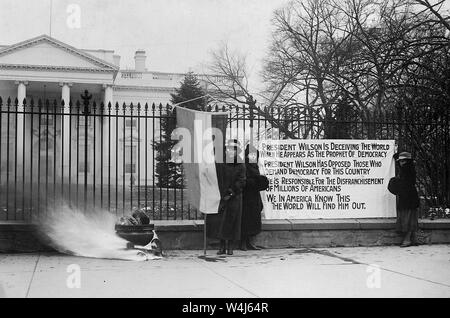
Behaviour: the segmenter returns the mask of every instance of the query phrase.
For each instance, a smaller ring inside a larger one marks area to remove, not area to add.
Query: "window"
[[[85,127],[86,125],[86,116],[82,116],[84,115],[80,116],[79,117],[79,127]],[[87,117],[87,126],[90,127],[92,126],[92,117]]]
[[[85,149],[86,151],[84,144],[82,144],[80,143],[78,150],[78,172],[81,173],[85,173],[85,172],[89,173],[90,169],[89,155],[90,153],[89,149],[87,149],[88,153],[87,152],[88,158],[87,163],[85,160]]]
[[[128,144],[125,148],[125,173],[136,173],[136,170],[137,146],[133,145],[134,146],[128,146]]]
[[[130,127],[137,128],[137,119],[125,119],[125,127],[128,128],[132,128]]]
[[[54,120],[54,116],[48,115],[41,115],[40,120],[40,125],[43,126],[53,126]]]
[[[2,138],[10,140],[11,138],[15,138],[15,133],[16,127],[14,118],[12,116],[10,117],[9,126],[9,136],[7,135],[8,131],[7,116],[4,116],[4,118],[2,113],[2,121],[1,125],[2,131],[0,132],[0,136],[5,136]]]
[[[142,79],[143,75],[143,73],[139,72],[131,71],[129,72],[122,72],[121,74],[121,78],[128,79]]]
[[[8,162],[8,167],[7,171],[10,173],[14,172],[15,164],[14,156],[15,154],[15,146],[16,144],[13,138],[8,140],[9,148],[9,154],[8,161],[5,157],[4,160],[4,162],[2,164],[6,165]],[[6,157],[7,151],[7,146],[8,145],[4,144],[1,146],[5,148],[1,151],[4,151]]]
[[[40,150],[44,152],[53,152],[54,147],[53,136],[52,138],[49,134],[48,141],[47,143],[47,139],[44,132],[40,139]],[[38,144],[39,146],[39,143]]]
[[[53,168],[54,170],[53,161],[53,155],[49,153],[48,155],[43,153],[40,153],[40,168],[39,166],[40,174],[41,182],[42,182],[47,179],[49,179],[53,177]]]

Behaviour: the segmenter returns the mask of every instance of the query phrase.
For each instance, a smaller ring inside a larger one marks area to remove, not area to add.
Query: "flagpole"
[[[53,0],[50,0],[50,12],[49,27],[49,36],[52,37],[52,12],[53,4]]]
[[[204,214],[204,256],[206,256],[206,224],[207,214]]]

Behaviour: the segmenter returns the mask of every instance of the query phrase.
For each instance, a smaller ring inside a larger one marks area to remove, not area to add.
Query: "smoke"
[[[44,236],[51,246],[60,252],[78,256],[139,261],[147,260],[151,256],[137,250],[126,249],[127,245],[127,241],[116,235],[114,227],[116,220],[112,214],[106,211],[96,210],[84,212],[76,209],[73,209],[66,205],[60,205],[59,207],[47,210],[36,220],[41,234]]]

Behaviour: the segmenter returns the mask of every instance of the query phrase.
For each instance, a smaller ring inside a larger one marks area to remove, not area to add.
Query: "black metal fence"
[[[49,207],[65,203],[88,211],[92,209],[104,209],[120,215],[125,215],[137,208],[146,208],[153,219],[198,219],[202,216],[188,204],[182,181],[168,182],[170,168],[175,164],[162,159],[161,150],[170,133],[166,127],[175,125],[175,118],[170,105],[140,104],[107,104],[91,102],[86,94],[85,99],[66,105],[62,102],[37,100],[23,101],[0,100],[0,220],[28,220],[44,211]],[[333,139],[395,139],[400,150],[411,151],[416,159],[419,191],[425,203],[431,206],[448,205],[450,201],[450,158],[449,111],[437,114],[430,113],[419,117],[401,109],[382,114],[377,120],[363,121],[357,118],[323,119],[303,108],[277,109],[244,109],[236,107],[230,109],[227,137],[237,136],[241,139],[248,139],[251,130],[256,141],[266,138]],[[207,111],[224,111],[226,107],[208,106]]]

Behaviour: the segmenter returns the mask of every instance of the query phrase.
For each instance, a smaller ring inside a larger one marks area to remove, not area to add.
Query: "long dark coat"
[[[411,161],[400,167],[400,172],[398,177],[391,178],[388,185],[388,190],[397,196],[397,231],[404,233],[418,230],[418,208],[420,205],[419,197],[415,186],[416,178],[416,174],[413,162]]]
[[[246,163],[246,185],[243,194],[243,207],[242,216],[241,235],[241,239],[256,235],[261,232],[261,212],[263,208],[263,204],[261,199],[260,192],[266,189],[269,184],[268,179],[260,174],[257,163]]]
[[[397,208],[400,209],[414,209],[419,207],[420,203],[418,193],[415,186],[416,178],[416,174],[413,162],[411,161],[404,165],[400,170],[399,176],[392,178],[389,183],[388,188],[389,191],[398,197]]]
[[[244,163],[220,163],[216,165],[219,187],[221,194],[221,200],[218,214],[208,214],[206,220],[206,237],[224,240],[239,240],[241,235],[242,198],[242,193],[245,186],[246,178],[246,168]],[[227,195],[232,192],[231,196]]]

